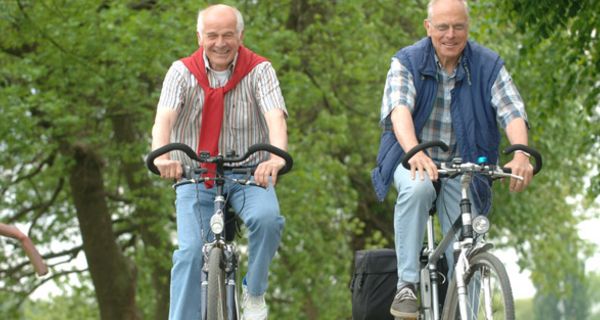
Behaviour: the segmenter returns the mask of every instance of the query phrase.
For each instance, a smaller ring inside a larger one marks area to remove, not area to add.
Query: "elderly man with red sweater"
[[[172,142],[184,143],[198,150],[209,151],[211,155],[226,154],[232,151],[239,155],[244,154],[250,145],[266,142],[283,150],[287,150],[287,112],[275,71],[271,63],[242,45],[244,26],[243,17],[237,9],[226,5],[213,5],[199,12],[197,30],[199,49],[191,55],[173,63],[167,73],[163,85],[152,132],[152,148],[155,149]],[[264,296],[266,291],[269,265],[279,245],[284,224],[274,187],[278,172],[285,164],[284,160],[274,155],[259,154],[238,165],[256,167],[254,180],[265,188],[225,184],[229,202],[247,227],[249,240],[249,253],[248,272],[244,278],[243,319],[267,319],[267,309]],[[178,249],[174,252],[171,285],[170,319],[200,319],[200,272],[203,262],[202,247],[209,232],[209,222],[213,209],[214,188],[210,185],[187,184],[176,188],[176,198]],[[181,179],[183,164],[194,166],[184,155],[174,152],[155,159],[155,164],[164,179]]]

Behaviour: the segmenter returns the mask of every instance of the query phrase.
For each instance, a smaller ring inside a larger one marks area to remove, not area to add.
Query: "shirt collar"
[[[434,54],[434,57],[438,72],[443,72],[447,74],[446,70],[443,67],[440,62],[438,56],[437,58],[437,54]],[[448,74],[449,77],[453,77],[456,75],[457,71],[462,62],[463,57],[462,53],[459,57],[458,61],[456,66],[451,74]]]

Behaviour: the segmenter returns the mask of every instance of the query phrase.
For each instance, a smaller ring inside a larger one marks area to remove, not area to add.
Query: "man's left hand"
[[[270,159],[259,164],[254,173],[255,182],[262,186],[267,187],[269,184],[269,177],[271,177],[272,183],[274,187],[277,181],[277,177],[279,172],[285,165],[285,160],[279,157],[272,155]]]

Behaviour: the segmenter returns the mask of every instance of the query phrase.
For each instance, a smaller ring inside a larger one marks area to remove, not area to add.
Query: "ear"
[[[242,31],[240,35],[240,42],[243,42],[244,35],[244,31]]]
[[[428,36],[431,36],[430,31],[431,25],[428,19],[424,19],[423,25],[426,30]]]
[[[198,46],[201,47],[202,47],[201,35],[198,31],[196,34],[197,34],[197,38]]]

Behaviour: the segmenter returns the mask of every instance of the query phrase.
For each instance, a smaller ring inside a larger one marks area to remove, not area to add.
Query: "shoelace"
[[[416,300],[416,296],[414,292],[409,288],[403,288],[402,290],[397,293],[394,299],[400,300],[400,301],[409,299],[414,300]]]

